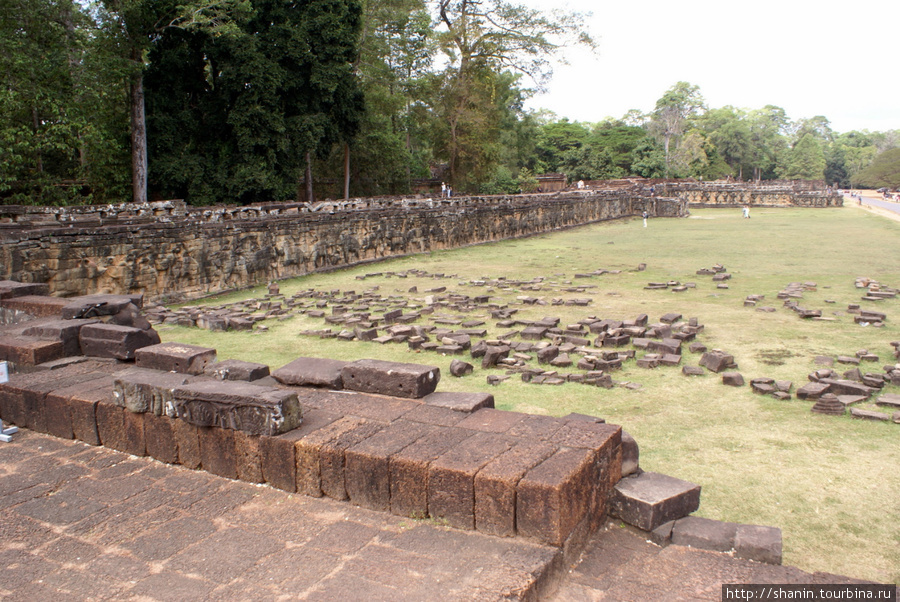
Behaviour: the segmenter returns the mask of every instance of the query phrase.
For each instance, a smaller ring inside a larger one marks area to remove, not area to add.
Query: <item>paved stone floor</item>
[[[524,598],[566,600],[718,600],[722,583],[840,582],[841,578],[735,560],[729,556],[672,546],[661,550],[625,528],[610,527],[595,536],[577,565],[566,571],[557,549],[516,539],[496,538],[361,509],[346,503],[291,494],[96,447],[22,430],[8,443],[0,443],[0,598],[7,600],[298,600],[491,600]],[[561,587],[551,596],[547,592],[557,584]]]

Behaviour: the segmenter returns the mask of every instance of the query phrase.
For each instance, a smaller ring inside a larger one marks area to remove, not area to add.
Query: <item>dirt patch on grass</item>
[[[763,350],[757,353],[756,356],[761,363],[772,366],[780,366],[785,364],[788,359],[801,356],[798,354],[786,349],[769,349],[767,350]]]

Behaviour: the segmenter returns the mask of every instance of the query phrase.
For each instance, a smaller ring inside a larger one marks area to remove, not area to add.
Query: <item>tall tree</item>
[[[665,177],[669,177],[672,145],[677,144],[683,134],[688,120],[697,115],[704,109],[704,100],[697,86],[681,81],[674,85],[658,100],[650,121],[650,131],[662,140],[665,157]]]
[[[452,182],[459,179],[460,160],[473,154],[475,139],[492,140],[492,136],[476,136],[484,121],[481,103],[485,94],[490,95],[492,74],[508,70],[526,75],[538,86],[544,85],[550,74],[550,60],[567,46],[576,43],[593,47],[593,40],[581,28],[584,16],[577,13],[558,13],[551,15],[500,0],[436,0],[438,19],[444,29],[441,34],[443,48],[449,59],[439,113],[440,121],[445,124],[444,147]],[[491,155],[487,148],[482,148],[484,156]]]
[[[349,142],[357,130],[363,102],[353,70],[361,11],[356,0],[308,0],[298,3],[281,0],[256,0],[253,13],[235,23],[236,31],[221,36],[202,29],[169,28],[161,34],[150,54],[146,78],[148,93],[148,122],[151,133],[151,173],[155,188],[167,194],[182,195],[193,203],[282,201],[305,193],[310,201],[312,159],[326,155],[334,144]]]
[[[823,149],[817,137],[809,131],[800,139],[794,147],[787,152],[787,158],[782,168],[781,175],[784,179],[823,180],[826,163]]]

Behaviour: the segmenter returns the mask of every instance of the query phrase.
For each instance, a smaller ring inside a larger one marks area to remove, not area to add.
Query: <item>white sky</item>
[[[527,105],[531,109],[545,108],[571,120],[595,122],[607,117],[621,118],[630,108],[649,112],[665,91],[680,80],[698,86],[709,107],[761,108],[770,103],[783,108],[791,120],[822,115],[829,119],[835,131],[900,129],[900,1],[896,0],[756,0],[736,3],[726,0],[610,0],[511,0],[534,8],[593,12],[585,27],[599,42],[599,57],[579,49],[567,49],[565,55],[570,65],[556,65],[548,93],[535,96]]]

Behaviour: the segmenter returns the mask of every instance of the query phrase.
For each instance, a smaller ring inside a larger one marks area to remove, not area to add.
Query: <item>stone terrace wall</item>
[[[463,197],[447,199],[358,199],[345,202],[291,203],[244,207],[187,208],[180,200],[149,204],[66,208],[0,207],[0,279],[47,284],[51,295],[64,297],[96,293],[124,294],[142,293],[149,298],[185,298],[252,286],[270,281],[387,258],[519,237],[638,214],[646,209],[656,216],[679,217],[687,216],[686,203],[675,199],[650,198],[631,192],[600,192],[594,191],[507,197]]]
[[[718,183],[668,183],[660,185],[658,189],[661,194],[678,198],[687,201],[691,207],[737,207],[746,205],[752,207],[809,207],[813,208],[838,207],[843,205],[842,196],[836,192],[826,188],[811,190],[806,187],[798,188],[787,183],[772,185],[730,184]]]

